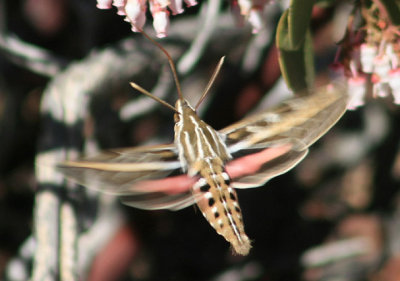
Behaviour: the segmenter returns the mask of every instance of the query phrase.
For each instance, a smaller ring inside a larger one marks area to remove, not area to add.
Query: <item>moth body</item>
[[[237,254],[247,255],[251,247],[250,241],[244,231],[241,211],[234,188],[252,188],[262,186],[270,179],[286,172],[299,163],[306,155],[310,146],[330,129],[345,112],[348,97],[344,88],[340,85],[333,85],[317,89],[303,97],[289,99],[272,109],[262,111],[256,115],[245,118],[221,130],[217,131],[200,119],[195,110],[183,97],[174,64],[168,52],[160,45],[143,32],[145,36],[162,50],[168,58],[176,84],[179,97],[175,107],[158,98],[135,83],[131,83],[132,87],[175,112],[175,143],[113,150],[75,161],[66,161],[58,165],[58,169],[67,177],[81,184],[103,192],[119,196],[123,203],[138,208],[150,210],[158,210],[162,209],[177,210],[196,204],[212,227],[230,243]],[[225,59],[222,57],[195,109],[199,106],[211,87]]]
[[[198,117],[195,110],[191,107],[187,101],[183,99],[178,99],[175,106],[177,111],[175,115],[175,144],[178,149],[179,159],[183,168],[191,177],[198,176],[198,181],[193,185],[192,190],[195,198],[201,198],[196,202],[204,216],[213,228],[229,242],[238,254],[247,255],[251,247],[249,239],[245,233],[240,209],[235,190],[230,187],[230,178],[225,169],[225,163],[232,158],[221,135],[210,126]]]

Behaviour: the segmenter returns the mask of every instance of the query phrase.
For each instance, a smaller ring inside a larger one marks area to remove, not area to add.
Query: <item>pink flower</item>
[[[389,94],[390,90],[389,85],[376,74],[373,74],[371,78],[371,82],[373,83],[373,96],[376,97],[387,97]]]
[[[160,5],[160,1],[156,1],[152,0],[151,2],[150,0],[150,10],[153,16],[153,26],[156,31],[157,35],[157,37],[162,38],[167,36],[167,32],[169,27],[169,12],[165,6]]]
[[[174,0],[176,1],[171,1],[169,7],[171,10],[173,15],[179,14],[184,12],[182,11],[184,11],[182,7],[182,0]],[[192,5],[186,4],[189,6],[194,6]],[[196,1],[194,5],[196,5],[197,4]]]
[[[262,29],[263,23],[262,13],[266,4],[269,3],[269,0],[237,0],[236,6],[237,5],[239,6],[240,14],[243,17],[251,24],[253,28],[252,31],[253,33],[257,33]],[[235,1],[234,4],[232,5],[235,5]]]
[[[141,29],[142,29],[144,25],[146,20],[145,13],[147,7],[145,2],[140,0],[128,0],[125,6],[126,20],[132,24],[132,31],[137,32]]]
[[[186,5],[189,7],[197,5],[199,3],[195,0],[185,0]]]
[[[391,66],[389,58],[385,55],[377,57],[375,57],[373,61],[374,65],[374,73],[379,76],[382,81],[386,81],[388,77],[388,75],[391,69]]]
[[[350,110],[354,110],[358,107],[364,105],[364,96],[365,98],[367,79],[363,76],[358,76],[354,77],[350,77],[348,80],[348,88],[349,100],[347,108]]]
[[[365,43],[362,43],[360,47],[360,61],[363,73],[372,73],[374,68],[374,59],[376,56],[378,52],[378,50],[377,46]]]
[[[125,6],[126,2],[126,0],[113,0],[113,6],[117,7],[121,7]]]
[[[398,68],[393,70],[392,70],[389,75],[389,78],[388,83],[390,86],[394,100],[394,103],[398,105],[400,105],[400,68]]]
[[[100,9],[110,9],[112,6],[112,0],[97,0],[97,4],[96,7]]]

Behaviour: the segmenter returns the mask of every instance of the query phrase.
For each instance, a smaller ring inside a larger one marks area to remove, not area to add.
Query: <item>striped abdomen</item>
[[[179,99],[176,104],[176,108],[179,113],[175,115],[176,122],[175,129],[175,143],[179,151],[179,158],[182,164],[183,169],[191,176],[201,176],[193,187],[193,193],[200,209],[213,228],[229,242],[237,253],[243,255],[247,255],[251,247],[249,239],[245,233],[240,209],[238,203],[236,193],[233,188],[229,187],[230,176],[224,171],[224,165],[231,157],[223,140],[220,134],[198,117],[194,109],[184,100]]]
[[[195,196],[200,193],[200,199],[197,204],[205,217],[213,228],[229,242],[230,242],[233,247],[235,252],[242,255],[247,255],[251,247],[250,241],[244,231],[244,228],[241,211],[239,206],[235,190],[229,186],[230,179],[228,174],[223,170],[222,166],[218,166],[214,164],[213,166],[214,172],[207,168],[202,169],[200,173],[201,177],[192,188]],[[205,161],[204,165],[211,165],[212,160]]]

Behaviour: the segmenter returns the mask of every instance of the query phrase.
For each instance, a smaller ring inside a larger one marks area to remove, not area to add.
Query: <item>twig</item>
[[[182,74],[186,74],[195,66],[203,52],[212,35],[217,23],[221,4],[221,0],[211,0],[206,3],[204,3],[203,8],[197,21],[204,23],[202,27],[196,37],[193,41],[188,51],[182,56],[177,65],[178,72]]]
[[[0,50],[8,56],[12,61],[21,66],[32,71],[41,75],[51,77],[58,73],[66,64],[66,62],[52,54],[48,51],[28,43],[21,40],[17,37],[12,35],[6,34],[0,34]]]
[[[363,237],[354,237],[356,238],[346,239],[339,241],[321,245],[322,246],[315,247],[305,252],[302,258],[302,264],[307,267],[313,267],[320,266],[325,264],[332,263],[348,258],[353,257],[370,254],[371,248],[371,241]]]

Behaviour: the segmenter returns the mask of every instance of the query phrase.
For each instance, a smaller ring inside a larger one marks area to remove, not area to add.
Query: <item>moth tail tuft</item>
[[[233,253],[235,254],[244,256],[248,255],[251,248],[252,248],[250,239],[244,234],[242,234],[242,242],[236,241],[232,243],[231,242]]]

